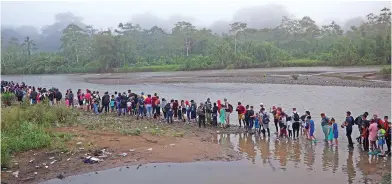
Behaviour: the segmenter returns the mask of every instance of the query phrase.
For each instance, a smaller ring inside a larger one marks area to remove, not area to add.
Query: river
[[[65,180],[53,180],[47,183],[146,183],[242,183],[259,181],[283,183],[317,182],[322,183],[369,183],[368,175],[376,172],[385,167],[390,170],[390,158],[371,158],[356,146],[353,150],[348,150],[344,129],[339,129],[339,145],[338,149],[328,147],[321,141],[314,145],[304,139],[296,142],[283,140],[277,142],[273,135],[270,140],[252,136],[238,135],[219,135],[216,139],[217,143],[232,147],[243,153],[245,159],[237,162],[204,162],[177,164],[150,164],[137,170],[133,166],[129,169],[123,168],[120,173],[118,168],[112,169],[96,174],[92,173],[70,177]],[[108,91],[112,93],[116,91],[123,92],[129,89],[138,93],[152,94],[156,92],[161,98],[172,99],[170,98],[193,100],[197,102],[205,101],[208,96],[213,101],[225,98],[235,107],[238,101],[255,106],[257,111],[261,101],[268,108],[275,106],[279,106],[290,113],[293,106],[301,115],[306,110],[310,111],[316,123],[316,137],[321,140],[322,136],[320,121],[320,113],[324,112],[329,118],[334,117],[340,125],[344,120],[346,111],[350,110],[355,117],[366,111],[371,115],[375,113],[380,116],[391,115],[391,88],[365,88],[297,85],[267,84],[237,84],[215,83],[170,84],[108,85],[85,83],[82,75],[25,75],[23,76],[2,76],[2,80],[24,81],[28,84],[50,88],[54,86],[62,90],[70,88],[75,91],[86,88],[103,92]],[[128,76],[156,75],[156,73],[141,73]],[[231,117],[231,124],[237,124],[236,116],[234,113]],[[329,67],[312,70],[328,72]],[[356,127],[354,127],[353,138],[359,134]],[[159,75],[171,75],[170,71]],[[357,71],[349,67],[348,71]]]

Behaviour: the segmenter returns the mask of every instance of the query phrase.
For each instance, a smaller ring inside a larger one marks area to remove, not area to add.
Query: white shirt
[[[291,121],[287,121],[287,129],[289,130],[293,130],[292,127],[292,122]]]
[[[129,100],[127,103],[127,107],[131,107],[132,104]]]

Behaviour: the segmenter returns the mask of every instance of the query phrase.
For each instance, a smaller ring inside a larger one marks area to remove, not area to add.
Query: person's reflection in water
[[[300,145],[299,141],[295,141],[294,143],[293,141],[293,151],[294,157],[295,167],[298,168],[298,166],[301,161],[301,143]]]
[[[262,161],[263,161],[263,165],[267,163],[269,159],[270,153],[270,140],[265,138],[261,140],[259,144],[258,144],[261,155]]]
[[[313,166],[315,161],[315,150],[312,142],[307,141],[305,144],[304,159],[305,163],[308,167],[307,170],[313,170]]]
[[[348,156],[346,164],[346,171],[348,178],[348,182],[349,184],[353,183],[353,181],[356,175],[356,173],[353,163],[353,152],[354,151],[350,150]]]
[[[288,146],[286,140],[284,140],[279,142],[280,146],[279,157],[278,156],[280,164],[282,170],[286,170],[287,160],[287,155],[288,157],[287,150],[288,149],[287,146]]]
[[[336,147],[334,151],[334,155],[333,159],[332,170],[334,174],[337,170],[339,166],[339,154],[338,147]]]
[[[246,146],[245,151],[247,154],[248,159],[250,159],[251,160],[254,165],[255,163],[255,159],[256,153],[255,146],[252,135],[250,134],[246,134]]]
[[[274,156],[273,154],[274,157],[274,160],[278,160],[279,158],[280,146],[279,141],[277,138],[274,142],[274,148],[275,148],[273,152]]]
[[[322,156],[322,165],[323,171],[328,171],[328,168],[330,168],[332,164],[333,154],[332,156],[333,151],[331,147],[330,147],[328,143],[325,143]]]
[[[239,134],[239,151],[245,153],[246,145],[246,143],[245,138],[243,134]]]

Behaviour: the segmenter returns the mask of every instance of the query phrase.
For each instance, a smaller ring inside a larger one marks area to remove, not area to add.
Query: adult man
[[[270,137],[270,133],[269,124],[270,120],[268,112],[265,111],[265,108],[262,108],[261,111],[260,115],[262,120],[263,132],[263,136],[265,136],[265,131],[267,131],[268,135],[268,137]]]
[[[236,110],[238,113],[239,128],[240,126],[241,128],[242,121],[245,127],[244,117],[245,113],[245,107],[240,103],[242,102],[238,102],[238,106],[237,106]]]
[[[349,146],[353,146],[352,138],[351,137],[352,131],[352,127],[354,124],[354,119],[351,115],[351,113],[352,112],[348,111],[346,113],[346,119],[344,125],[346,128],[346,134],[349,144]]]
[[[209,97],[208,99],[207,97],[207,100],[204,105],[205,107],[205,111],[207,122],[211,123],[211,118],[212,108],[212,104]]]
[[[253,108],[255,107],[251,106],[250,105],[250,110],[247,111],[248,119],[249,117],[248,123],[246,129],[246,131],[251,131],[254,123],[255,115]]]
[[[384,129],[386,133],[385,134],[385,138],[387,146],[387,150],[386,155],[391,154],[391,131],[390,122],[388,120],[388,116],[384,116],[384,120],[382,128]]]
[[[201,127],[202,122],[205,129],[206,126],[205,121],[206,117],[206,113],[205,111],[204,104],[202,103],[200,103],[200,105],[197,110],[197,113],[199,118],[198,123],[199,121],[199,128],[201,128]]]
[[[293,108],[292,116],[291,120],[292,118],[293,125],[292,123],[293,133],[293,138],[295,141],[298,137],[299,138],[300,121],[300,117],[296,110],[296,108]],[[297,136],[296,138],[296,134],[297,132]]]
[[[109,111],[110,95],[109,97],[108,92],[105,92],[102,98],[102,106],[103,106],[102,108],[104,109],[105,113],[108,113]]]
[[[368,116],[368,112],[366,112],[356,118],[354,121],[354,122],[358,127],[359,135],[356,139],[359,144],[362,144],[362,140],[361,136],[362,132],[362,123],[363,115],[364,115]]]
[[[321,124],[324,135],[324,139],[327,143],[328,142],[328,138],[329,124],[329,119],[330,118],[326,117],[325,113],[321,113]]]
[[[231,104],[230,105],[226,98],[224,98],[225,109],[226,113],[225,116],[227,117],[225,117],[227,125],[228,127],[230,124],[230,115],[232,111],[233,108]]]

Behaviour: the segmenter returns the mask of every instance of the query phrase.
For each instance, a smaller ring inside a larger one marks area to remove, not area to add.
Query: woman
[[[220,107],[220,112],[219,116],[220,118],[220,122],[221,128],[224,128],[225,127],[226,115],[225,117],[226,113],[225,109],[226,107],[224,104],[221,109]]]
[[[326,117],[325,113],[321,113],[321,124],[324,135],[324,138],[325,142],[328,142],[329,125],[329,119]]]

